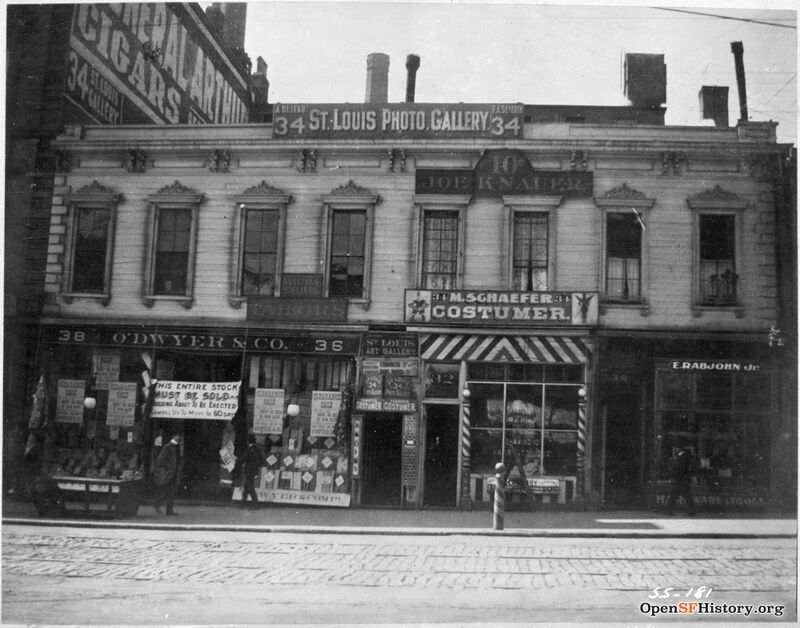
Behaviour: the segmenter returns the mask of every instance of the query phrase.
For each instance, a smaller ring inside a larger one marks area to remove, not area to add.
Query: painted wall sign
[[[598,321],[598,293],[552,292],[472,291],[438,291],[405,290],[405,322],[410,323],[437,323],[467,325],[544,325],[549,326],[596,325]]]
[[[257,329],[220,330],[211,332],[173,328],[138,327],[98,328],[80,326],[44,325],[42,333],[43,342],[60,344],[94,346],[119,346],[149,348],[165,348],[219,351],[242,350],[267,353],[338,354],[353,355],[358,353],[360,343],[358,335],[313,333],[300,336],[273,334]]]
[[[416,401],[404,399],[365,398],[359,398],[356,402],[356,410],[361,411],[386,412],[398,412],[409,413],[418,411]]]
[[[301,505],[341,507],[349,507],[351,498],[350,493],[318,492],[299,490],[263,488],[257,487],[256,492],[260,502],[283,503]],[[235,502],[242,498],[242,487],[235,487],[232,498]]]
[[[373,372],[388,375],[417,376],[419,365],[417,358],[405,359],[386,360],[371,358],[364,358],[363,363],[362,372]]]
[[[487,151],[475,166],[474,173],[474,194],[480,196],[515,195],[551,195],[555,196],[587,198],[593,196],[593,173],[581,171],[536,171],[521,151],[504,149]]]
[[[247,320],[286,322],[327,322],[332,321],[341,322],[347,319],[347,298],[311,299],[307,298],[295,299],[249,296],[247,306]]]
[[[524,119],[524,106],[520,104],[436,104],[402,103],[379,104],[365,103],[321,104],[291,104],[275,103],[273,114],[273,137],[277,139],[322,138],[462,138],[521,139]]]
[[[108,4],[76,4],[70,36],[65,88],[67,99],[99,124],[155,123],[159,124],[192,123],[246,123],[248,119],[249,88],[241,69],[236,66],[208,30],[205,22],[189,3],[106,3]]]
[[[230,421],[238,409],[241,382],[191,382],[164,380],[159,380],[154,387],[155,391],[154,400],[151,416],[159,418],[189,419],[222,420]]]
[[[758,371],[762,368],[760,364],[750,362],[724,361],[682,360],[671,360],[670,365],[672,370],[681,371],[718,371],[741,372],[751,372]]]
[[[419,355],[418,343],[418,336],[413,333],[390,333],[368,332],[365,336],[364,357],[387,357],[391,358],[416,357]]]
[[[415,194],[445,194],[468,195],[473,193],[473,170],[457,169],[450,170],[442,169],[416,169],[415,174]]]
[[[280,294],[281,298],[314,298],[318,299],[322,297],[323,279],[321,274],[302,273],[291,274],[283,273],[281,277]]]

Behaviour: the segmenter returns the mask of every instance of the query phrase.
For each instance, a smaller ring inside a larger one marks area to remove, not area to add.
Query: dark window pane
[[[514,215],[512,288],[524,291],[547,290],[548,244],[548,214],[544,212],[518,212]]]
[[[701,215],[699,219],[700,231],[700,294],[701,302],[705,304],[736,304],[736,286],[738,278],[735,262],[735,218],[731,215]]]
[[[191,210],[175,210],[159,209],[159,215],[155,262],[154,283],[153,289],[155,294],[162,295],[185,295],[187,289],[191,226]]]
[[[110,210],[104,209],[84,209],[78,209],[76,220],[76,233],[74,244],[72,283],[71,289],[76,292],[102,292],[105,288],[106,282],[105,271],[109,230]]]
[[[338,211],[334,213],[329,282],[329,292],[331,296],[345,296],[358,298],[363,297],[363,287],[364,281],[366,212],[360,211]]]
[[[278,210],[247,210],[245,217],[246,221],[243,264],[243,271],[241,281],[241,290],[243,295],[273,295],[275,287],[275,274],[277,262],[278,222]]]
[[[606,297],[613,300],[620,300],[639,299],[641,292],[641,282],[640,278],[641,266],[640,260],[641,250],[641,225],[634,214],[609,213],[607,217],[606,264]]]
[[[424,288],[441,289],[452,289],[456,287],[458,244],[458,211],[426,211],[424,217],[423,234],[422,284]]]

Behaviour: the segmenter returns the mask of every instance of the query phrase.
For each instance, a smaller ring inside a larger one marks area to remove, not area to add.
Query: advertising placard
[[[285,391],[280,389],[255,388],[253,432],[257,434],[280,434],[283,430],[284,405]]]
[[[98,390],[108,390],[110,383],[119,381],[120,365],[120,355],[119,351],[103,349],[98,349],[96,355],[96,365],[97,369],[95,385]]]
[[[113,425],[123,427],[131,427],[134,425],[137,394],[137,384],[134,382],[111,382],[108,386],[109,393],[108,402],[108,408],[106,420],[106,425]]]
[[[182,419],[231,420],[238,409],[241,382],[192,382],[161,380],[155,384],[154,401],[151,416],[159,418]]]
[[[341,391],[313,391],[312,396],[310,437],[327,436],[331,436],[335,435],[335,426],[339,413],[341,407],[342,395]]]
[[[521,103],[509,104],[486,104],[456,103],[452,104],[384,103],[296,104],[275,103],[273,114],[273,138],[280,139],[322,138],[370,138],[466,138],[521,139],[524,120],[524,107]]]
[[[83,416],[86,382],[83,380],[59,379],[57,391],[56,422],[81,424],[83,420]]]
[[[405,291],[405,322],[410,323],[425,323],[471,325],[565,326],[574,325],[596,325],[598,321],[598,292],[525,292],[503,291],[439,291],[410,289]]]

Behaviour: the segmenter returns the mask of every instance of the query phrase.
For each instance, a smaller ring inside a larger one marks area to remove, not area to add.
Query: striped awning
[[[577,364],[591,362],[592,354],[588,339],[580,337],[552,336],[528,336],[520,335],[508,336],[457,334],[422,334],[421,339],[421,357],[428,361],[520,362],[555,363],[568,363]]]

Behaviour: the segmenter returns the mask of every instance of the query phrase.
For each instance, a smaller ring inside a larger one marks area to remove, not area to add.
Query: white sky
[[[377,51],[390,55],[389,102],[401,102],[405,99],[406,55],[415,53],[422,58],[416,81],[416,102],[520,102],[534,104],[627,105],[622,86],[622,63],[625,53],[664,54],[667,67],[667,125],[701,125],[698,93],[702,85],[729,86],[729,114],[731,126],[739,119],[739,103],[731,41],[743,42],[749,116],[752,121],[777,120],[779,141],[797,144],[797,14],[790,0],[766,0],[758,4],[772,8],[747,9],[753,1],[729,0],[723,8],[712,1],[670,3],[680,11],[634,6],[592,6],[584,4],[517,2],[310,2],[269,0],[248,3],[246,49],[254,64],[260,55],[267,63],[271,103],[336,103],[365,101],[366,55]],[[684,11],[710,13],[721,17],[691,14]]]

